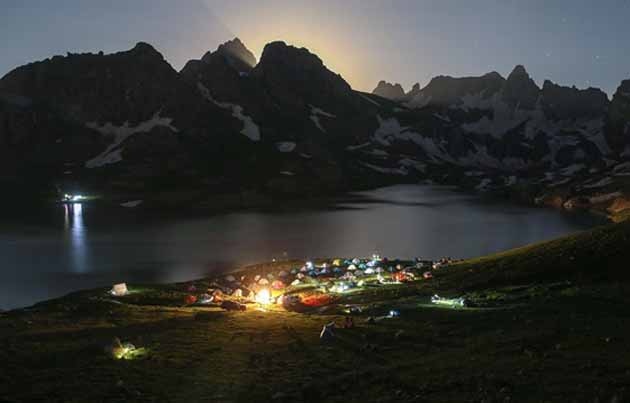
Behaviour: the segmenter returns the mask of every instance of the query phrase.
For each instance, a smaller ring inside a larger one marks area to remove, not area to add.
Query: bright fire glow
[[[255,297],[255,301],[260,304],[266,305],[271,304],[271,294],[269,290],[265,288],[264,288],[257,293]]]

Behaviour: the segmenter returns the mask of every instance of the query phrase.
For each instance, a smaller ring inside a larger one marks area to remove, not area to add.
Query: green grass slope
[[[628,271],[630,226],[619,224],[437,269],[432,280],[374,288],[342,298],[338,303],[360,305],[364,310],[354,316],[355,328],[337,330],[334,340],[323,343],[318,336],[323,325],[333,320],[341,324],[345,316],[340,309],[304,314],[275,309],[228,312],[218,308],[181,306],[186,284],[131,286],[132,294],[114,301],[103,289],[83,291],[28,308],[0,314],[0,402],[300,402],[566,402],[622,402],[629,398],[630,372],[630,291]],[[103,351],[115,336],[145,349],[141,356],[119,360]],[[446,296],[466,296],[475,306],[456,309],[431,305],[429,297],[436,292]],[[383,316],[391,309],[400,310],[400,317],[367,322],[368,316]],[[279,265],[268,264],[251,267],[245,271],[269,270]],[[206,286],[210,280],[198,280],[196,286]]]
[[[488,256],[468,260],[447,267],[440,274],[440,278],[446,286],[466,290],[470,290],[488,287],[535,283],[546,283],[558,281],[595,282],[613,282],[630,280],[630,222],[617,223],[596,228],[592,230],[549,241],[523,247]]]

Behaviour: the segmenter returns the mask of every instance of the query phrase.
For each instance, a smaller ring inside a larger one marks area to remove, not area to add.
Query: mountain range
[[[62,55],[18,67],[0,79],[0,183],[7,189],[27,192],[86,187],[103,194],[137,194],[196,189],[211,195],[250,192],[259,194],[314,195],[338,192],[391,183],[411,183],[423,180],[512,195],[531,201],[570,208],[625,209],[630,169],[630,80],[623,81],[610,101],[603,91],[561,86],[546,80],[540,89],[523,66],[516,66],[506,79],[494,71],[479,77],[434,77],[424,88],[417,84],[406,94],[401,85],[380,81],[372,94],[357,91],[308,50],[273,41],[265,46],[259,62],[237,37],[176,71],[153,46],[141,42],[129,50],[112,54],[94,53]]]

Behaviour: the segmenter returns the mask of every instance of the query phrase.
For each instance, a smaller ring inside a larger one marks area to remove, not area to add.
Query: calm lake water
[[[104,210],[90,205],[52,206],[47,210],[15,214],[0,221],[0,308],[5,309],[29,305],[35,302],[62,295],[74,290],[104,286],[117,282],[165,282],[182,281],[201,277],[216,270],[283,257],[298,258],[367,256],[376,252],[389,257],[474,257],[551,238],[592,227],[602,221],[590,215],[565,214],[549,209],[537,209],[490,201],[441,187],[406,185],[373,190],[335,201],[325,208],[317,209],[279,208],[273,211],[250,211],[202,217],[162,218],[148,215],[137,209]]]

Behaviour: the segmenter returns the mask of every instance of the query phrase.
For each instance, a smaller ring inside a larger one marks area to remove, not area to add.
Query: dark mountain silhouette
[[[613,97],[610,108],[609,117],[609,128],[607,137],[612,147],[619,152],[629,154],[627,151],[630,140],[630,80],[624,80],[617,89]]]
[[[372,92],[373,94],[392,100],[398,100],[403,99],[405,95],[404,91],[402,87],[399,83],[393,84],[387,82],[383,80],[378,83],[376,88]]]
[[[502,97],[505,102],[512,107],[517,107],[525,109],[534,109],[538,99],[540,89],[531,78],[524,67],[521,65],[517,65],[508,77],[503,88],[503,92]]]
[[[70,180],[98,187],[144,190],[184,187],[213,187],[223,192],[251,189],[264,192],[314,193],[345,190],[384,183],[411,182],[425,178],[484,189],[527,184],[536,194],[558,186],[583,194],[590,184],[625,163],[628,140],[628,81],[624,81],[610,103],[602,90],[559,86],[547,80],[540,89],[522,66],[516,66],[506,79],[494,71],[479,77],[434,77],[424,88],[417,84],[405,95],[401,86],[380,82],[372,95],[356,91],[339,75],[329,70],[318,56],[280,41],[265,46],[259,63],[241,41],[235,38],[189,63],[177,73],[150,44],[140,43],[130,50],[112,54],[67,54],[16,68],[0,80],[0,149],[3,183],[23,183],[24,177],[44,183],[65,183]],[[612,174],[603,183],[617,183]]]
[[[216,52],[223,55],[238,72],[249,72],[256,64],[256,59],[251,51],[245,47],[238,37],[234,39],[224,43],[219,46]],[[205,54],[203,59],[211,54],[207,53]]]

